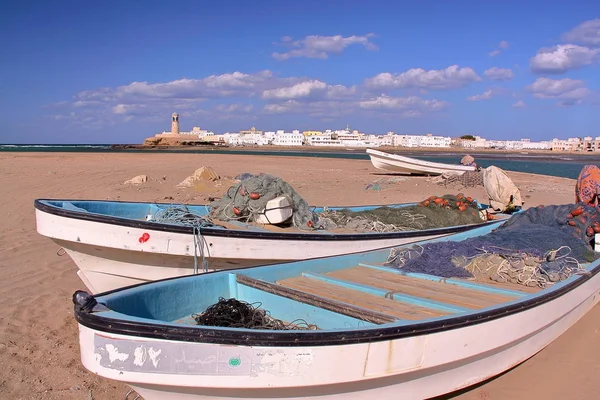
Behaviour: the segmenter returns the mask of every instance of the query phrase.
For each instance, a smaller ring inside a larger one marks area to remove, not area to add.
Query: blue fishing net
[[[406,272],[423,273],[443,277],[470,278],[474,275],[463,267],[466,262],[482,255],[496,254],[508,259],[530,256],[538,258],[540,270],[549,275],[556,271],[564,271],[565,263],[590,262],[597,258],[600,254],[595,252],[591,244],[595,233],[600,231],[600,214],[597,209],[584,203],[570,204],[531,208],[521,213],[516,214],[489,234],[460,241],[446,241],[417,245],[407,248],[396,248],[391,251],[386,265],[398,268]]]

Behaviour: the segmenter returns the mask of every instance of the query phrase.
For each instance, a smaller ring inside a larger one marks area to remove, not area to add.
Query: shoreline
[[[167,153],[194,154],[236,154],[240,153],[248,154],[287,155],[309,156],[314,155],[325,156],[329,154],[346,155],[351,155],[356,159],[369,159],[365,149],[370,147],[358,148],[332,147],[322,146],[278,146],[269,145],[259,146],[216,146],[212,145],[192,146],[170,145],[112,144],[24,144],[10,145],[0,145],[0,154],[23,153],[116,153],[150,153],[163,154]],[[427,148],[419,147],[411,148],[391,146],[381,146],[374,149],[395,154],[412,157],[454,157],[468,155],[493,160],[544,160],[560,162],[587,162],[600,163],[600,152],[561,151],[541,150],[505,150],[476,148],[468,149],[455,147],[445,148]],[[12,146],[7,148],[1,146]]]
[[[520,159],[548,159],[562,161],[588,160],[597,158],[600,163],[600,152],[559,151],[543,150],[530,150],[524,151],[520,150],[476,149],[468,149],[456,147],[442,148],[429,148],[419,147],[411,148],[392,146],[381,146],[372,149],[407,156],[439,156],[443,155],[456,156],[469,155],[492,159],[504,159],[512,157]],[[350,148],[335,146],[276,146],[272,145],[254,146],[217,146],[209,145],[195,146],[159,145],[155,146],[139,145],[109,145],[116,151],[124,150],[146,152],[158,152],[162,151],[188,153],[200,151],[221,151],[229,153],[244,152],[265,152],[319,154],[358,154],[367,156],[366,149],[371,147],[357,148]],[[569,160],[561,160],[567,157]]]

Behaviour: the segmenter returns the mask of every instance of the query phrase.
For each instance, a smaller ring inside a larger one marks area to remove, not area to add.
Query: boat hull
[[[367,154],[369,155],[372,165],[376,168],[390,172],[409,174],[432,175],[440,175],[444,173],[450,173],[461,174],[468,171],[475,171],[475,167],[471,166],[457,165],[448,164],[425,161],[418,159],[393,154],[371,149],[367,149]]]
[[[551,299],[506,315],[432,333],[387,340],[341,345],[263,347],[174,341],[129,336],[101,331],[79,324],[81,357],[83,365],[89,370],[102,376],[127,383],[147,400],[171,399],[180,400],[209,398],[218,399],[303,399],[317,397],[324,400],[381,398],[424,399],[460,390],[493,377],[519,364],[537,353],[567,330],[600,300],[600,274],[596,274],[576,287]],[[111,356],[104,358],[99,354],[108,349]],[[159,363],[156,354],[169,362]]]
[[[252,237],[200,234],[201,245],[195,246],[194,235],[190,234],[146,229],[61,216],[36,209],[37,232],[50,238],[65,250],[79,268],[78,275],[92,293],[98,293],[138,283],[217,270],[247,267],[353,253],[401,245],[470,230],[480,225],[464,226],[432,233],[427,231],[415,231],[407,235],[405,231],[397,235],[367,235],[355,235],[353,239],[338,239],[334,236],[323,234],[320,238],[302,239],[302,233],[288,238],[283,235],[273,238],[258,234]],[[147,241],[139,241],[145,234],[149,235]]]

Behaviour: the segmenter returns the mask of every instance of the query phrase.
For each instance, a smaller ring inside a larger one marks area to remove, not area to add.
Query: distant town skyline
[[[570,1],[514,0],[499,3],[470,0],[449,2],[441,0],[385,2],[341,1],[289,3],[267,0],[255,3],[233,1],[205,4],[189,1],[134,3],[110,0],[100,3],[34,1],[1,5],[0,21],[2,61],[0,118],[3,122],[0,143],[138,143],[157,132],[169,129],[169,116],[176,111],[181,117],[183,131],[196,126],[219,133],[235,132],[255,126],[264,131],[341,129],[347,125],[366,133],[431,134],[454,137],[471,135],[500,140],[526,138],[536,141],[600,135],[600,2],[591,0]]]

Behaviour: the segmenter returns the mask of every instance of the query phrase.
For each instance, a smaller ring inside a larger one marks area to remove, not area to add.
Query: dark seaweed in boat
[[[275,318],[271,317],[266,310],[255,307],[252,304],[232,298],[226,299],[220,297],[218,302],[208,307],[203,313],[191,315],[199,325],[254,329],[277,330],[315,330],[319,328],[315,325],[309,324],[305,321],[300,319],[287,323]]]

